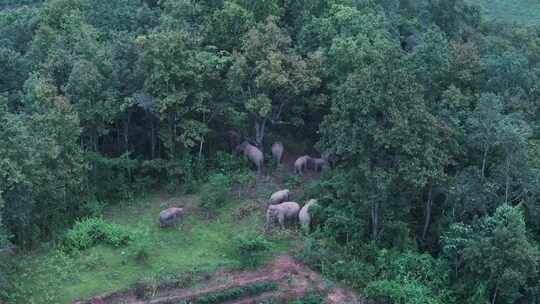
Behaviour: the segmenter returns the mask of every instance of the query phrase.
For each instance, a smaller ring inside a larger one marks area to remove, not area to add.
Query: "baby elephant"
[[[164,227],[169,226],[172,224],[176,224],[182,221],[183,216],[184,212],[183,208],[172,207],[167,209],[160,212],[159,219],[160,227]]]
[[[311,223],[311,215],[309,211],[309,208],[313,205],[317,203],[317,200],[313,199],[310,199],[301,209],[299,213],[299,221],[302,228],[307,232],[309,232]]]
[[[283,144],[280,142],[276,142],[272,145],[271,149],[273,157],[277,164],[278,165],[280,164],[283,154],[284,148]]]
[[[311,157],[307,155],[305,155],[300,157],[295,161],[294,166],[294,172],[297,174],[302,175],[311,159]]]
[[[296,202],[285,202],[280,204],[274,205],[270,205],[267,210],[266,217],[266,227],[267,229],[277,220],[281,227],[284,228],[286,222],[294,223],[297,221],[300,208]]]
[[[274,205],[279,204],[288,200],[289,200],[290,196],[290,192],[288,189],[284,189],[276,192],[272,194],[269,201],[269,205]]]

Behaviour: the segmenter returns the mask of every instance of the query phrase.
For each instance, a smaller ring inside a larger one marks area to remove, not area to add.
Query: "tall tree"
[[[503,205],[496,209],[495,215],[485,217],[470,225],[458,224],[453,225],[443,239],[443,254],[450,262],[455,270],[453,279],[465,300],[472,302],[475,297],[477,302],[504,303],[512,303],[523,297],[523,288],[530,284],[530,280],[537,277],[536,269],[538,261],[538,249],[527,239],[527,232],[523,215],[519,209]]]
[[[318,75],[318,60],[314,57],[304,58],[293,53],[290,36],[276,24],[275,19],[269,17],[264,24],[260,24],[245,35],[240,51],[233,54],[233,63],[228,75],[229,87],[236,104],[243,112],[247,112],[255,131],[255,143],[262,148],[267,125],[291,123],[282,120],[285,112],[290,111],[292,106],[305,102],[305,97],[309,96],[311,92],[321,84]]]

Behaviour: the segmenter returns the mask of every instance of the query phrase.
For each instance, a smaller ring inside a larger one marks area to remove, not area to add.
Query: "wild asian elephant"
[[[311,227],[311,225],[312,217],[309,210],[311,206],[312,206],[318,202],[314,199],[310,199],[301,209],[299,212],[299,221],[302,228],[308,233]]]
[[[284,147],[282,143],[280,142],[276,142],[272,145],[271,149],[273,157],[277,164],[279,165],[281,162],[284,150]]]
[[[266,216],[266,227],[267,229],[273,224],[277,221],[282,228],[284,228],[287,222],[292,223],[296,223],[298,219],[298,214],[300,209],[299,205],[295,202],[285,202],[280,204],[268,206]]]
[[[159,219],[160,227],[164,227],[169,226],[172,224],[176,224],[181,223],[181,222],[183,218],[184,212],[183,208],[172,207],[165,210],[161,211],[159,215]]]
[[[236,147],[236,152],[239,153],[243,153],[251,162],[255,164],[258,173],[261,173],[264,158],[263,153],[256,147],[252,145],[249,142],[245,141],[244,142]]]
[[[321,171],[327,166],[327,162],[326,159],[322,158],[311,158],[311,168],[316,171]]]
[[[274,205],[282,203],[289,200],[290,198],[290,192],[288,189],[284,189],[276,192],[272,194],[269,201],[269,205]]]
[[[309,163],[311,159],[311,157],[307,155],[305,155],[300,157],[295,161],[294,166],[294,170],[295,174],[302,175],[307,168]]]

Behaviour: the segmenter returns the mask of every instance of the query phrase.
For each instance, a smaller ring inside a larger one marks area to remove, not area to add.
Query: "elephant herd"
[[[301,208],[298,203],[290,201],[290,192],[287,188],[276,192],[272,194],[268,202],[266,212],[266,223],[265,227],[268,229],[272,224],[278,223],[283,229],[286,224],[293,224],[300,223],[301,227],[306,231],[310,230],[312,216],[310,211],[310,207],[317,203],[317,200],[311,199]],[[171,207],[160,212],[159,217],[159,223],[161,228],[169,226],[176,225],[182,222],[184,215],[184,208]]]
[[[312,215],[311,217],[310,207],[317,203],[317,200],[311,198],[301,209],[298,203],[289,201],[290,197],[290,192],[287,188],[273,193],[268,201],[266,212],[266,229],[277,222],[283,229],[286,224],[293,224],[300,223],[300,226],[306,231],[310,230]],[[159,215],[159,226],[163,228],[181,223],[184,216],[184,208],[171,207],[160,212]]]
[[[269,228],[273,224],[277,222],[283,229],[286,224],[295,224],[299,222],[302,228],[306,231],[310,230],[312,216],[309,208],[318,202],[314,199],[310,199],[304,206],[300,208],[299,204],[295,202],[289,201],[290,197],[290,192],[287,188],[276,192],[272,194],[269,200],[266,215],[266,228]]]
[[[301,209],[297,202],[290,201],[290,192],[287,188],[276,192],[272,194],[268,202],[266,213],[266,227],[268,227],[276,222],[282,227],[287,223],[295,223],[299,222],[303,229],[309,230],[311,222],[311,217],[309,209],[313,204],[316,204],[316,200],[312,199],[307,202]],[[262,169],[264,156],[261,150],[247,141],[237,144],[239,136],[236,132],[229,132],[229,146],[237,153],[241,153],[251,161],[257,169],[258,174]],[[294,174],[302,175],[309,169],[320,171],[328,164],[327,157],[315,158],[308,155],[304,155],[297,158],[294,164]],[[184,215],[184,208],[172,207],[161,211],[159,215],[159,221],[160,227],[175,225],[182,222]],[[271,147],[272,156],[275,161],[279,165],[283,159],[284,147],[283,143],[279,142],[275,142]]]
[[[297,158],[294,163],[294,174],[302,175],[309,169],[320,171],[326,167],[329,161],[325,157],[317,158],[308,155],[304,155]],[[262,169],[264,158],[264,156],[261,150],[247,141],[245,141],[238,145],[234,149],[236,153],[241,153],[254,164],[257,169],[257,172],[260,173]],[[278,165],[281,163],[284,151],[284,145],[280,142],[276,142],[272,144],[271,150],[273,158]]]

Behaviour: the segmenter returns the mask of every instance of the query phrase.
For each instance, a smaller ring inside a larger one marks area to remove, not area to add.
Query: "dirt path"
[[[255,296],[247,297],[225,302],[223,304],[253,304],[272,299],[277,301],[286,302],[291,299],[303,297],[309,293],[316,292],[327,294],[326,303],[330,304],[363,303],[360,297],[352,291],[339,287],[329,287],[319,275],[287,255],[281,255],[263,267],[253,271],[234,272],[220,271],[215,273],[206,280],[203,287],[167,290],[158,294],[154,299],[142,300],[136,298],[134,289],[108,296],[99,296],[82,303],[103,304],[121,303],[128,304],[160,304],[179,303],[183,301],[192,301],[200,297],[217,291],[250,285],[250,284],[271,281],[276,283],[279,288],[275,291],[265,292]]]

